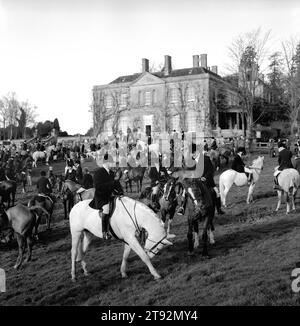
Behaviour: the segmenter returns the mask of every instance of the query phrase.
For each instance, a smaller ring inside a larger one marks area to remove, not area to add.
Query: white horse
[[[37,167],[37,162],[39,159],[44,160],[42,159],[46,159],[46,161],[47,163],[48,155],[46,151],[35,151],[35,153],[34,151],[32,155],[33,161],[32,167],[33,165],[33,167]]]
[[[223,206],[226,207],[226,197],[232,185],[234,184],[239,187],[248,185],[247,177],[245,173],[240,173],[234,170],[230,169],[225,171],[220,175],[219,180],[219,187],[221,199]],[[253,200],[253,193],[255,185],[259,178],[261,171],[263,168],[264,156],[260,156],[254,160],[252,164],[249,168],[253,170],[253,179],[249,187],[247,199],[247,205]]]
[[[300,186],[300,177],[299,173],[296,169],[290,168],[288,169],[284,169],[278,176],[278,183],[281,189],[282,190],[277,190],[278,198],[278,202],[276,210],[277,212],[279,209],[281,204],[282,194],[285,194],[285,196],[287,204],[287,209],[286,214],[290,213],[291,209],[291,203],[292,205],[292,210],[295,210],[295,202],[294,202],[298,187]]]
[[[154,279],[158,279],[161,277],[151,263],[150,259],[156,255],[164,246],[173,245],[168,239],[163,224],[158,216],[149,208],[144,204],[125,196],[116,198],[116,206],[111,218],[110,222],[112,229],[117,237],[125,242],[124,249],[123,258],[120,270],[123,278],[127,278],[126,270],[128,257],[132,248],[137,254],[147,266]],[[84,257],[91,240],[91,234],[101,238],[103,237],[102,230],[102,223],[97,210],[90,208],[89,204],[91,200],[85,200],[76,204],[72,209],[70,213],[70,227],[72,239],[72,249],[71,253],[72,265],[71,271],[72,281],[75,281],[75,261],[81,261],[81,265],[86,277],[88,274]],[[145,246],[143,249],[135,235],[143,228],[147,231],[148,236],[145,242]],[[80,238],[83,232],[83,239]]]

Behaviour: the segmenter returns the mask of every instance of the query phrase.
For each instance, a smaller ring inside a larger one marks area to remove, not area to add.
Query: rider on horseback
[[[279,190],[278,177],[278,176],[282,170],[290,168],[294,168],[291,159],[293,155],[291,151],[286,148],[286,144],[282,142],[279,142],[278,145],[278,153],[279,151],[278,158],[279,167],[275,170],[274,175],[274,181],[275,185],[274,186],[274,190]]]
[[[243,147],[238,147],[237,149],[237,153],[232,163],[231,169],[232,169],[240,173],[245,173],[247,177],[248,183],[249,184],[251,183],[253,176],[253,171],[245,166],[245,164],[242,159],[242,155],[245,155],[246,153],[245,148]]]
[[[150,185],[152,189],[152,202],[156,204],[158,204],[158,193],[161,185],[166,183],[167,179],[168,181],[169,175],[167,170],[162,164],[162,157],[160,153],[159,158],[159,163],[154,166],[150,167],[149,173],[149,177],[151,181]]]
[[[90,207],[99,210],[99,215],[102,221],[102,227],[103,239],[110,239],[111,235],[109,232],[109,219],[110,215],[109,208],[112,195],[115,190],[120,194],[122,194],[122,188],[119,182],[114,179],[114,173],[111,169],[114,162],[111,156],[106,153],[103,158],[103,162],[99,160],[96,161],[100,168],[95,171],[94,178],[94,182],[95,192],[94,197],[91,203],[90,202]]]
[[[203,164],[204,164],[202,176],[201,176],[200,180],[206,184],[207,188],[211,191],[212,195],[218,214],[221,215],[225,213],[221,210],[221,204],[220,195],[217,187],[214,181],[214,169],[213,165],[209,156],[209,151],[207,147],[203,150],[204,157],[203,158]],[[187,195],[185,191],[185,189],[182,195],[184,199],[181,206],[179,208],[177,212],[178,215],[184,215],[186,203],[187,201]],[[196,162],[199,163],[200,156],[199,152],[195,159]]]
[[[49,180],[46,176],[46,173],[43,169],[40,174],[41,176],[37,182],[37,186],[38,194],[44,196],[48,197],[50,198],[53,203],[54,201],[54,199],[52,195],[52,187]]]

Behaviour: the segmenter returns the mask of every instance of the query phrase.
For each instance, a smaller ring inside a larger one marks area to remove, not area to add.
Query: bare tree
[[[4,96],[3,95],[2,101],[1,114],[2,118],[3,126],[5,129],[8,125],[10,128],[9,135],[8,135],[11,140],[13,137],[13,126],[16,124],[18,115],[19,108],[19,104],[15,92],[11,92]]]
[[[236,87],[239,93],[242,110],[247,119],[247,126],[248,134],[251,138],[253,134],[253,129],[254,125],[253,120],[253,110],[255,99],[259,94],[259,90],[260,70],[264,63],[268,54],[268,50],[267,46],[270,35],[270,31],[263,33],[259,27],[258,29],[239,36],[235,39],[229,47],[229,55],[231,59],[231,63],[228,69],[238,77],[238,81]]]
[[[289,112],[291,132],[293,135],[294,128],[298,129],[298,121],[300,109],[300,41],[293,37],[292,36],[289,40],[282,43],[283,50],[284,54],[286,74],[285,82],[286,96],[289,106]]]
[[[121,113],[125,111],[130,109],[129,101],[129,97],[127,95],[125,106],[121,101],[121,94],[123,94],[122,90],[118,91],[111,91],[110,93],[103,91],[105,90],[101,90],[97,92],[93,92],[93,103],[91,109],[93,116],[93,125],[94,135],[96,136],[103,133],[105,129],[105,126],[108,121],[112,121],[112,130],[115,135],[118,132]],[[109,104],[107,102],[109,95],[111,100]]]

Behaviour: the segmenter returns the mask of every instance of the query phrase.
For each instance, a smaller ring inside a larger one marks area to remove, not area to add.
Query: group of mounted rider
[[[192,152],[192,159],[195,165],[191,168],[183,164],[181,168],[175,168],[171,165],[167,169],[163,163],[163,155],[159,152],[158,163],[149,168],[148,175],[151,181],[150,187],[145,189],[138,198],[142,201],[147,196],[149,207],[156,212],[160,211],[164,223],[165,221],[165,212],[169,213],[172,220],[176,208],[178,215],[188,215],[188,230],[189,252],[193,250],[192,241],[193,233],[198,232],[198,220],[204,221],[203,236],[203,254],[207,254],[208,234],[212,235],[214,229],[213,222],[215,211],[219,214],[224,214],[221,208],[221,194],[214,180],[215,168],[212,153],[221,150],[218,145],[216,139],[212,138],[209,146],[205,141],[203,146],[194,146]],[[65,175],[60,181],[60,192],[66,191],[71,197],[75,195],[82,199],[85,189],[94,189],[86,199],[91,199],[88,207],[98,212],[98,216],[101,226],[98,232],[106,240],[111,238],[114,233],[109,222],[113,212],[112,198],[122,198],[124,193],[113,157],[107,151],[101,160],[96,158],[96,162],[99,167],[92,176],[87,169],[82,170],[80,158],[74,160],[67,155]],[[45,205],[41,205],[49,216],[49,227],[55,199],[52,194],[54,183],[50,181],[55,178],[51,167],[47,175],[43,170],[37,184],[37,191],[39,195],[30,201],[31,208],[35,209],[48,198],[52,203],[49,213]],[[262,164],[258,166],[254,165],[247,167],[242,159],[247,152],[244,146],[233,147],[234,156],[231,166],[231,170],[244,175],[249,185],[258,180],[255,174],[262,169]],[[292,154],[286,147],[285,143],[280,141],[278,152],[279,171],[294,168],[291,160]],[[197,170],[202,163],[203,169],[201,174],[194,177],[192,172],[189,176],[184,172]],[[274,174],[276,190],[278,188],[278,171]],[[62,187],[67,183],[77,185],[72,188]],[[170,225],[168,225],[167,235],[170,235]],[[127,165],[123,171],[133,168]],[[129,149],[134,152],[134,145]],[[213,238],[209,239],[213,242]]]

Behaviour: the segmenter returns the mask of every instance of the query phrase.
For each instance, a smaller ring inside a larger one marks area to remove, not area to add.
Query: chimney
[[[207,54],[202,54],[200,55],[201,61],[201,67],[208,69],[207,68]]]
[[[199,55],[193,55],[193,68],[198,68],[199,66]]]
[[[216,74],[218,74],[218,66],[212,66],[211,69],[212,72]]]
[[[149,60],[145,58],[143,58],[142,61],[142,72],[149,72]]]
[[[171,56],[167,55],[165,55],[164,73],[165,75],[169,75],[171,72],[172,71]]]

